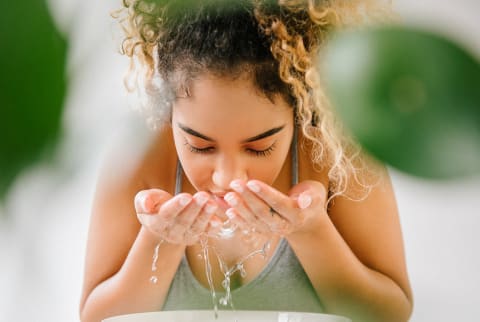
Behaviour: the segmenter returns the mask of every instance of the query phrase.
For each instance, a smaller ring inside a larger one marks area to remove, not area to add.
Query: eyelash
[[[268,156],[272,153],[275,148],[275,144],[274,142],[271,146],[264,150],[262,150],[246,149],[247,152],[252,154],[253,156],[260,157],[264,157]],[[187,145],[190,151],[194,153],[203,154],[213,153],[214,147],[201,148],[197,148],[193,146],[186,142],[185,145]]]

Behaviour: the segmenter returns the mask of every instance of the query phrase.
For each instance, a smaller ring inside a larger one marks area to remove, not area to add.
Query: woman
[[[316,72],[320,50],[330,33],[347,21],[357,21],[363,14],[361,1],[262,1],[258,0],[224,1],[125,1],[127,37],[122,47],[134,63],[132,67],[144,80],[142,90],[149,95],[150,121],[157,126],[155,138],[144,152],[133,157],[141,159],[135,166],[118,170],[119,155],[108,162],[100,177],[93,207],[87,250],[84,286],[81,307],[81,321],[97,321],[110,316],[136,312],[179,309],[213,309],[219,298],[210,296],[211,291],[224,292],[225,267],[233,267],[252,251],[266,245],[262,256],[253,256],[243,262],[244,274],[241,269],[229,277],[231,296],[225,298],[238,309],[324,312],[348,316],[360,321],[407,321],[412,311],[412,296],[407,275],[397,208],[388,174],[359,151],[341,131],[330,111]],[[154,264],[155,283],[151,283],[153,251],[157,259]],[[222,264],[217,261],[214,252],[220,257]]]

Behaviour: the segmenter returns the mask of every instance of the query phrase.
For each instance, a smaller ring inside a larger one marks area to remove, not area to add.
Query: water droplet
[[[152,284],[156,284],[158,282],[158,278],[156,276],[152,276],[150,279],[150,281]]]
[[[222,281],[222,286],[224,289],[228,289],[229,285],[230,284],[228,279],[226,279]]]
[[[152,264],[151,268],[152,272],[155,272],[157,270],[157,266],[156,266],[158,259],[158,255],[159,249],[161,245],[163,242],[163,240],[162,240],[155,246],[154,253],[152,261]]]
[[[218,233],[218,237],[222,239],[229,239],[233,237],[236,230],[236,226],[223,226]]]
[[[214,315],[216,321],[218,318],[218,308],[217,304],[214,304]]]
[[[242,278],[245,278],[247,276],[247,272],[246,271],[243,267],[243,265],[241,271],[240,269],[240,274]]]
[[[227,301],[226,297],[222,297],[221,299],[220,297],[219,303],[224,306],[227,306],[228,304],[228,299]]]

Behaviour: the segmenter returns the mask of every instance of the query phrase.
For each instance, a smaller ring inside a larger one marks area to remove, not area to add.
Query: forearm
[[[84,302],[81,311],[81,322],[98,322],[107,317],[117,315],[158,310],[163,304],[174,276],[185,250],[185,246],[163,243],[159,248],[157,265],[157,270],[152,273],[152,260],[155,247],[158,242],[149,232],[142,228],[125,261],[120,270],[115,274],[95,287]],[[153,284],[149,281],[152,275],[157,276],[157,282]]]
[[[406,293],[391,278],[364,265],[355,255],[330,220],[327,215],[316,223],[316,230],[308,234],[293,234],[287,238],[303,266],[324,306],[329,313],[343,315],[353,318],[354,322],[361,321],[373,322],[378,321],[407,321],[411,313],[412,304]]]

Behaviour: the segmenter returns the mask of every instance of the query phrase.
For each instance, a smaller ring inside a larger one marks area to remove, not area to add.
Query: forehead
[[[205,75],[190,82],[188,96],[179,95],[173,106],[173,116],[179,121],[192,125],[202,126],[204,123],[207,127],[215,123],[217,127],[226,124],[237,128],[242,126],[259,127],[268,124],[273,124],[278,125],[278,122],[286,122],[293,117],[293,110],[280,95],[275,95],[271,99],[266,97],[262,92],[253,85],[253,81],[245,77],[233,79],[221,78],[209,75]]]

